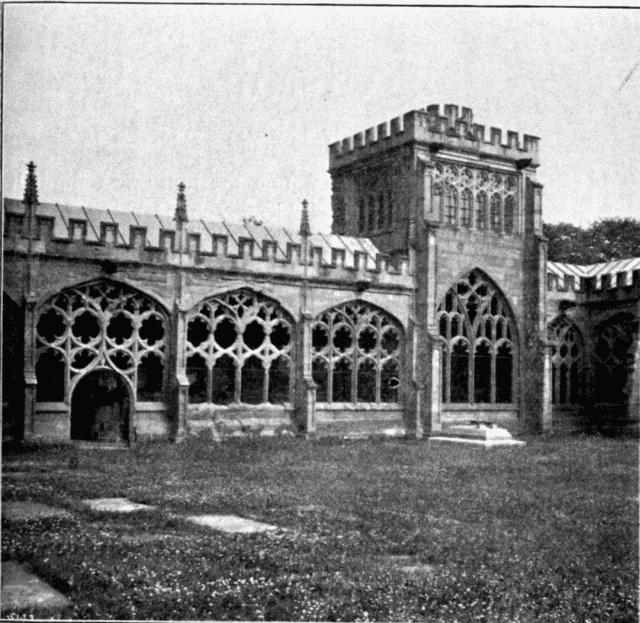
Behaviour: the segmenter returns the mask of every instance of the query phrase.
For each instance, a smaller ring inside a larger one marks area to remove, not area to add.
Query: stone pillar
[[[436,234],[439,224],[426,222],[421,217],[416,224],[416,264],[415,281],[416,285],[415,302],[415,320],[417,335],[415,355],[416,367],[416,408],[424,436],[436,435],[441,429],[441,349],[436,318],[437,305],[436,294],[437,272],[436,268],[437,248]]]
[[[25,385],[24,392],[24,438],[28,439],[34,436],[35,432],[35,414],[36,394],[37,386],[35,348],[36,322],[36,315],[35,311],[36,303],[36,297],[27,295],[24,299],[24,381]]]
[[[542,185],[527,177],[526,202],[524,208],[525,218],[523,272],[523,323],[519,348],[519,403],[521,419],[521,430],[536,433],[551,430],[550,388],[550,375],[548,370],[546,338],[546,241],[542,235]]]
[[[312,376],[312,335],[311,328],[313,317],[307,312],[302,312],[300,318],[298,336],[298,360],[295,397],[296,401],[295,410],[297,424],[300,430],[305,436],[312,437],[316,435],[315,405],[316,401],[316,386]]]
[[[189,430],[188,411],[188,395],[189,381],[186,372],[186,319],[187,309],[184,308],[179,301],[176,301],[173,315],[174,337],[174,373],[171,385],[174,387],[175,399],[173,404],[177,418],[175,438],[178,442],[188,435]]]
[[[421,406],[423,402],[424,384],[420,382],[420,376],[417,356],[419,344],[419,330],[415,318],[411,317],[408,324],[406,338],[405,359],[406,363],[405,368],[404,399],[405,411],[404,415],[406,436],[412,439],[421,439],[424,433],[421,415]]]

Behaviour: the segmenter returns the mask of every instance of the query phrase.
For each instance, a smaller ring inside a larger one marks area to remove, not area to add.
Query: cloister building
[[[454,423],[478,420],[497,423],[515,433],[636,422],[640,416],[638,326],[640,315],[640,258],[593,266],[577,266],[547,262],[542,226],[542,187],[536,178],[539,138],[508,131],[504,143],[501,131],[474,123],[471,109],[450,105],[416,110],[330,146],[333,233],[311,233],[308,205],[303,201],[300,230],[295,231],[249,219],[236,224],[217,214],[211,220],[189,219],[185,186],[180,184],[174,212],[150,214],[40,203],[34,165],[30,163],[23,200],[5,198],[3,318],[3,434],[7,437],[48,441],[132,442],[155,438],[180,439],[187,435],[277,434],[285,431],[310,435],[391,434],[425,438]]]

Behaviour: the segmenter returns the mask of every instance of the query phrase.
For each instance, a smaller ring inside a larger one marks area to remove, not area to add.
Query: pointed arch
[[[312,326],[312,373],[317,386],[317,402],[394,403],[400,401],[400,392],[402,365],[402,354],[404,347],[404,332],[398,319],[376,305],[360,300],[355,300],[327,309],[316,316]]]
[[[594,352],[595,374],[598,380],[594,388],[594,402],[613,404],[623,406],[628,405],[632,390],[634,363],[638,346],[639,320],[630,312],[620,312],[597,325],[594,332]]]
[[[166,382],[166,346],[168,341],[169,323],[168,313],[161,302],[132,286],[110,279],[100,279],[65,288],[50,297],[39,306],[36,316],[35,349],[36,356],[37,400],[70,403],[70,397],[76,384],[87,374],[99,368],[108,368],[122,375],[132,395],[140,401],[148,401],[150,395],[161,401],[164,397]],[[152,374],[149,364],[153,359]]]
[[[551,381],[552,403],[556,405],[576,405],[582,403],[584,388],[582,382],[584,366],[584,339],[577,325],[570,319],[566,315],[562,314],[553,319],[548,325],[547,332],[548,339],[551,343]]]
[[[443,403],[465,402],[469,404],[496,403],[513,403],[515,383],[516,323],[510,304],[500,289],[486,273],[477,267],[460,277],[445,294],[438,308],[437,315],[440,336],[443,343],[442,397]],[[468,346],[468,354],[462,354],[459,344],[463,340]]]
[[[293,317],[277,300],[250,288],[245,287],[221,293],[204,300],[193,307],[187,316],[187,331],[185,349],[190,401],[225,405],[232,404],[281,404],[292,401],[293,383],[292,373],[295,342],[295,323]]]

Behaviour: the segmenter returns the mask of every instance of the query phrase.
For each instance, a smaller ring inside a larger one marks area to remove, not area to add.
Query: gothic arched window
[[[443,341],[442,380],[442,403],[514,403],[514,320],[504,296],[480,270],[474,270],[448,291],[438,309],[438,319],[439,331]]]
[[[448,186],[446,192],[445,217],[447,224],[456,225],[458,216],[458,192],[454,186]]]
[[[490,212],[491,228],[494,232],[501,233],[502,231],[502,202],[501,198],[499,194],[496,193],[491,196],[491,208]]]
[[[275,302],[249,290],[239,290],[209,299],[202,303],[189,315],[187,323],[186,362],[190,402],[202,402],[218,404],[257,404],[266,403],[279,404],[291,401],[292,385],[291,381],[292,355],[294,341],[293,322],[288,313]]]
[[[36,375],[38,380],[37,401],[65,401],[80,377],[98,367],[109,367],[126,377],[139,401],[163,401],[165,379],[165,354],[168,320],[160,305],[148,296],[125,285],[104,281],[65,290],[48,301],[41,309],[38,315],[36,338]]]
[[[627,404],[631,393],[631,379],[633,378],[634,360],[636,353],[638,337],[638,321],[631,313],[619,313],[596,328],[595,361],[595,377],[597,381],[594,385],[594,402]]]
[[[400,326],[389,314],[364,302],[356,301],[328,310],[319,315],[314,322],[312,330],[312,347],[313,351],[312,372],[317,386],[316,397],[318,402],[342,402],[365,403],[398,402],[401,373],[402,333]]]
[[[460,213],[460,227],[470,227],[473,215],[473,195],[470,189],[466,188],[462,193],[462,199]]]
[[[505,198],[504,205],[504,232],[509,235],[514,233],[516,213],[515,212],[515,199],[513,195],[509,195]]]
[[[484,191],[480,191],[477,196],[476,217],[476,229],[481,230],[486,230],[487,226],[487,196]]]
[[[577,327],[564,316],[561,316],[549,324],[548,331],[548,338],[553,344],[551,353],[552,373],[552,404],[576,404],[580,403],[582,396],[581,380],[582,376],[583,342],[582,338]]]

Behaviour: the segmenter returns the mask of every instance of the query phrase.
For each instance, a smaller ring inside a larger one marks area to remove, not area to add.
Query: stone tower
[[[507,131],[505,145],[501,129],[491,128],[487,138],[484,125],[474,123],[472,109],[445,104],[443,117],[438,105],[430,105],[330,145],[330,174],[332,178],[333,233],[370,237],[381,250],[392,255],[410,255],[415,261],[414,341],[416,350],[415,400],[416,432],[429,434],[454,421],[476,419],[492,421],[516,430],[540,431],[550,426],[545,341],[546,245],[542,236],[541,187],[535,176],[539,164],[538,137]]]

